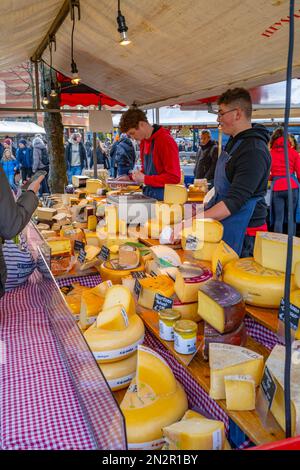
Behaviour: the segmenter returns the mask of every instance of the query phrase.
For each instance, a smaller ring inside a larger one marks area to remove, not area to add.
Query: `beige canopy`
[[[116,20],[117,12],[117,0],[80,0],[81,20],[75,24],[74,43],[74,54],[80,75],[84,83],[127,104],[134,102],[148,108],[190,101],[220,94],[229,87],[242,86],[249,88],[264,84],[277,82],[285,79],[287,61],[289,0],[121,0],[121,10],[126,19],[128,34],[132,42],[128,47],[120,46]],[[63,4],[63,0],[0,0],[0,68],[4,69],[28,59],[33,55]],[[57,49],[53,56],[53,65],[64,74],[70,75],[70,54],[71,22],[69,14],[56,35]],[[293,76],[300,77],[300,0],[295,0],[295,42]],[[47,51],[42,58],[49,60]]]

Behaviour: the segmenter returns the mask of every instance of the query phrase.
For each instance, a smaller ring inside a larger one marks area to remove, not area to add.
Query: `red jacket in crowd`
[[[150,153],[151,144],[154,139],[153,160],[154,166],[158,175],[145,175],[144,184],[155,187],[162,187],[166,184],[178,184],[181,178],[179,156],[178,145],[170,134],[170,132],[162,127],[160,127],[157,131],[153,133],[149,139],[143,139],[140,144],[140,153],[142,165],[142,172],[144,172],[144,155]]]
[[[270,179],[274,179],[274,177],[282,176],[286,176],[285,162],[284,155],[284,137],[280,137],[275,140],[273,145],[270,151],[272,159],[271,166],[271,170]],[[297,179],[298,179],[300,183],[300,157],[297,151],[291,147],[290,141],[288,144],[288,153],[290,170],[290,174],[296,174]],[[274,182],[273,191],[280,191],[288,189],[288,183],[287,178],[283,178]],[[292,189],[296,189],[298,187],[295,181],[291,178],[291,185]]]

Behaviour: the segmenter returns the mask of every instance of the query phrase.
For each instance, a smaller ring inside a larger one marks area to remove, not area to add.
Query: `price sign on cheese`
[[[297,331],[298,329],[300,317],[300,309],[296,306],[291,303],[290,304],[290,325],[293,330]],[[284,299],[282,299],[280,304],[279,315],[279,319],[283,322],[284,322],[285,316],[285,304]]]
[[[130,273],[133,278],[138,279],[146,278],[146,273],[142,271],[131,271],[131,273]]]
[[[157,311],[159,310],[168,309],[172,308],[173,304],[173,299],[171,298],[169,298],[157,293],[155,296],[153,305],[153,309]]]
[[[85,261],[87,253],[85,251],[83,247],[82,249],[80,249],[78,257],[78,261],[81,263],[83,263]]]
[[[101,248],[101,250],[98,256],[98,258],[102,259],[103,261],[107,261],[110,255],[110,250],[107,246],[103,245]]]
[[[134,287],[134,293],[136,294],[137,298],[139,298],[141,291],[142,287],[138,279],[136,279]]]
[[[189,235],[186,240],[186,244],[185,249],[188,250],[192,250],[192,251],[196,250],[200,242],[200,241],[196,236],[190,235]]]
[[[219,279],[221,277],[223,268],[222,265],[222,264],[220,260],[218,260],[216,270],[216,277]]]
[[[74,245],[74,250],[77,251],[81,251],[83,248],[83,251],[85,246],[84,243],[78,240],[75,240]]]
[[[268,408],[270,409],[275,395],[276,389],[276,385],[270,372],[267,366],[266,365],[264,372],[263,378],[262,379],[261,386],[268,404]]]

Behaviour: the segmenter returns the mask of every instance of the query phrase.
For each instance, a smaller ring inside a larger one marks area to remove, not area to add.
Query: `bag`
[[[42,148],[41,151],[41,161],[44,166],[49,166],[49,156],[46,148]]]
[[[5,243],[3,245],[3,254],[6,266],[7,274],[5,286],[5,292],[9,291],[14,288],[18,287],[26,282],[31,274],[32,274],[36,267],[36,263],[28,247],[27,243],[23,234],[18,235],[18,243],[16,243],[12,240],[5,240]]]

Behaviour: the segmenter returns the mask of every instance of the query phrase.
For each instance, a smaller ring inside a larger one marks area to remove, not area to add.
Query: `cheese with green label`
[[[257,232],[255,240],[254,251],[254,260],[265,268],[285,272],[286,270],[287,246],[288,240],[288,236],[285,234],[269,232]],[[296,237],[293,237],[293,246],[292,269],[292,273],[294,273],[296,263],[300,262],[300,238]]]
[[[226,409],[234,411],[249,411],[255,409],[256,393],[255,386],[255,382],[253,378],[249,375],[232,375],[224,377],[226,400]]]

